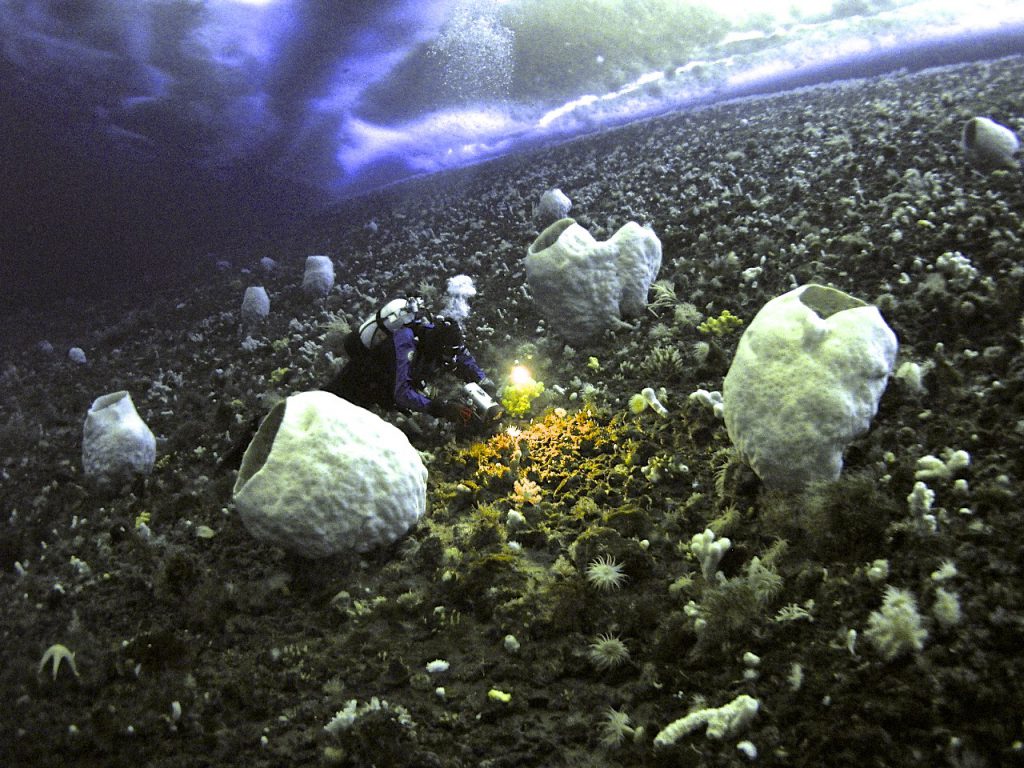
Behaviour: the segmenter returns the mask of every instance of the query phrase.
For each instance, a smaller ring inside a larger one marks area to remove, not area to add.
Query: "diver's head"
[[[434,321],[433,327],[424,329],[420,338],[420,346],[427,358],[435,361],[444,366],[454,366],[457,356],[463,347],[464,341],[462,330],[458,323],[448,318],[438,316]]]

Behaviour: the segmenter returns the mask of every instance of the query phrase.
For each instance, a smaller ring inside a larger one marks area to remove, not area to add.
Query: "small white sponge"
[[[325,391],[310,391],[293,395],[270,411],[246,451],[234,488],[234,502],[248,531],[257,538],[311,559],[348,551],[362,552],[398,540],[416,523],[425,511],[427,471],[419,454],[400,430],[364,409]]]
[[[760,478],[770,487],[797,490],[816,480],[837,480],[842,468],[842,454],[848,443],[868,429],[893,368],[898,346],[894,333],[883,320],[877,308],[833,288],[811,284],[800,287],[768,302],[751,322],[741,338],[723,386],[724,416],[729,436]]]
[[[528,285],[539,309],[555,332],[568,342],[581,344],[593,339],[606,330],[622,326],[621,318],[640,315],[646,306],[648,291],[661,266],[662,250],[660,241],[654,232],[634,222],[627,223],[608,240],[599,242],[585,229],[570,218],[563,218],[546,228],[529,248],[525,264]]]
[[[534,212],[534,216],[545,226],[560,219],[567,217],[572,205],[571,200],[557,187],[544,192]]]
[[[89,409],[83,428],[82,460],[85,475],[100,486],[113,486],[125,481],[138,474],[148,475],[154,466],[156,451],[155,437],[138,413],[128,392],[123,390],[97,397]]]
[[[270,300],[265,288],[261,286],[251,286],[246,288],[241,307],[241,315],[243,322],[249,325],[256,325],[270,314]]]
[[[1020,147],[1019,139],[1012,130],[985,117],[973,117],[965,123],[962,133],[962,148],[969,163],[980,171],[987,172],[999,169],[1016,170],[1019,166],[1016,156]]]
[[[328,295],[335,282],[335,272],[333,263],[330,257],[322,255],[312,255],[307,257],[305,264],[302,287],[304,292],[309,296],[315,298],[321,298]]]

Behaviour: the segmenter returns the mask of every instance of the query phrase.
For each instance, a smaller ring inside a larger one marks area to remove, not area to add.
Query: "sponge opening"
[[[258,472],[264,465],[271,451],[277,433],[283,420],[287,401],[282,401],[275,406],[264,419],[245,452],[238,473],[233,493],[237,494],[250,478]]]
[[[841,311],[867,306],[865,302],[837,289],[816,284],[810,284],[799,295],[800,301],[821,317],[824,320]]]
[[[528,251],[528,255],[538,253],[552,246],[566,229],[576,223],[574,219],[566,217],[558,220],[543,230],[530,247]]]

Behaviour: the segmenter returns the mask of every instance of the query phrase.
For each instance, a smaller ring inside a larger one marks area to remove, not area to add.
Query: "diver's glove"
[[[466,404],[455,400],[433,400],[428,411],[433,416],[438,417],[462,426],[467,426],[472,421],[473,415],[472,408]]]

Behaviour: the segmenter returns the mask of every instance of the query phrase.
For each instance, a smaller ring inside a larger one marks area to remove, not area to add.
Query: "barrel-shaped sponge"
[[[634,222],[628,222],[605,241],[598,241],[585,229],[570,218],[564,218],[547,227],[528,249],[525,265],[528,285],[538,308],[554,332],[570,343],[583,344],[594,340],[607,330],[625,327],[622,318],[640,316],[646,306],[648,291],[661,266],[662,250],[660,241],[653,231]]]
[[[898,347],[896,338],[876,307],[835,289],[809,283],[768,302],[753,319],[740,340],[723,385],[725,422],[730,438],[766,486],[799,491],[811,482],[836,480],[841,472],[843,453],[850,442],[869,428],[892,370]]]
[[[425,511],[427,471],[419,454],[400,430],[367,410],[325,391],[308,391],[291,396],[270,410],[245,453],[234,489],[234,500],[243,522],[253,536],[304,557],[318,558],[348,551],[362,552],[398,540],[416,523]]]

